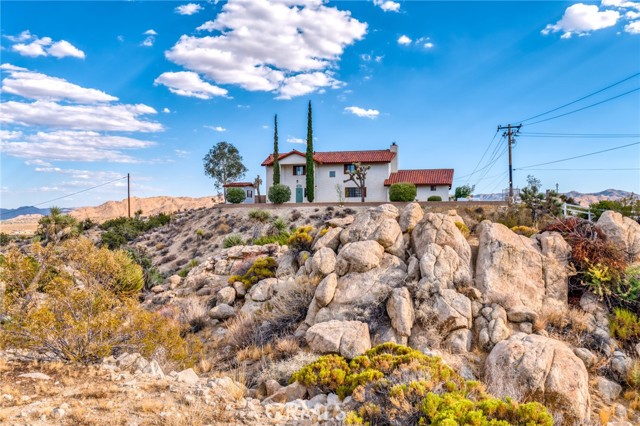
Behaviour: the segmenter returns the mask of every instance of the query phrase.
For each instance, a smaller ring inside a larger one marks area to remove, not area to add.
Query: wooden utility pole
[[[513,200],[514,193],[513,190],[513,178],[512,155],[512,147],[515,142],[514,138],[519,131],[522,125],[512,126],[510,123],[506,126],[498,126],[498,130],[506,130],[506,132],[502,135],[507,136],[508,144],[508,150],[509,172],[509,196],[512,202]]]
[[[127,182],[128,198],[127,196],[128,204],[128,218],[131,218],[131,208],[130,189],[130,175],[128,172],[127,177]]]

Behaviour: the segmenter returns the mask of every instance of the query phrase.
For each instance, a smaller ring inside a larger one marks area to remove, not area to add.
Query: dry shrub
[[[264,365],[258,374],[257,382],[262,383],[271,380],[275,380],[282,385],[288,384],[291,375],[305,366],[314,362],[318,359],[319,356],[308,352],[299,352],[289,358],[265,365]]]
[[[208,313],[206,304],[202,302],[199,297],[190,297],[181,301],[179,319],[182,324],[189,325],[191,332],[197,332],[203,329],[207,323]]]
[[[579,308],[570,307],[565,311],[560,311],[553,309],[549,310],[543,309],[543,311],[533,325],[536,330],[545,330],[551,335],[561,340],[567,341],[577,347],[585,347],[598,350],[605,350],[605,342],[599,340],[596,335],[591,334],[594,329],[593,316]]]

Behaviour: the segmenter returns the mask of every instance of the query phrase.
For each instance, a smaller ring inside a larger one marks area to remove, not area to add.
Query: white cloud
[[[107,171],[68,169],[64,169],[59,167],[53,167],[50,166],[46,167],[37,167],[33,170],[40,173],[52,173],[66,175],[70,175],[70,177],[74,179],[98,181],[107,181],[123,177],[123,173]],[[82,184],[86,184],[86,182],[81,182]]]
[[[102,161],[124,163],[136,163],[136,159],[120,151],[126,149],[140,149],[152,146],[153,142],[141,140],[120,136],[104,135],[96,132],[86,131],[65,131],[52,132],[38,132],[16,140],[0,142],[3,154],[30,160],[29,164],[37,164],[36,160],[46,164],[50,161],[80,161],[91,162]],[[40,171],[55,171],[55,169],[43,169]]]
[[[118,34],[117,39],[119,42],[124,42],[125,38],[123,35],[119,35]]]
[[[154,108],[141,104],[132,105],[128,104],[110,105],[63,105],[49,101],[39,100],[31,103],[8,101],[0,104],[0,123],[4,123],[25,126],[44,126],[82,130],[111,131],[154,132],[163,130],[163,126],[157,122],[141,120],[140,116],[157,113]]]
[[[375,60],[377,63],[381,63],[384,57],[384,55],[380,55],[382,56],[375,56]]]
[[[302,144],[306,145],[306,140],[300,138],[289,136],[288,135],[286,142],[293,144]]]
[[[142,34],[146,35],[155,36],[159,34],[155,31],[156,30],[151,29],[150,29],[146,31]]]
[[[185,158],[190,152],[185,150],[175,149],[174,151],[177,156],[181,158]]]
[[[43,160],[37,159],[33,160],[29,160],[25,161],[25,164],[28,165],[34,165],[38,166],[49,167],[53,165],[49,162]]]
[[[639,20],[631,22],[624,27],[625,32],[632,34],[640,34],[640,20]]]
[[[351,17],[350,12],[326,6],[322,0],[228,0],[214,21],[209,21],[196,29],[216,33],[212,35],[200,37],[183,35],[165,55],[169,60],[220,84],[234,84],[251,91],[266,91],[278,93],[281,98],[288,98],[339,85],[330,70],[337,66],[345,47],[364,37],[368,25]]]
[[[94,89],[86,88],[70,83],[65,79],[53,77],[40,73],[30,71],[23,68],[14,67],[10,64],[3,64],[1,68],[7,70],[7,76],[2,82],[2,92],[20,96],[26,98],[44,100],[64,100],[82,103],[88,103],[118,101],[118,98],[107,94],[102,91]]]
[[[166,108],[163,108],[162,112],[165,113],[171,113],[171,110],[169,108],[165,107]]]
[[[74,57],[84,59],[86,54],[81,50],[74,46],[66,40],[54,41],[49,37],[44,37],[40,38],[27,30],[16,36],[4,36],[8,39],[17,44],[13,44],[12,49],[21,55],[29,57],[49,56],[53,56],[57,58]]]
[[[262,129],[268,129],[271,127],[268,125],[262,125]]]
[[[0,128],[0,141],[18,139],[22,137],[22,132],[20,131],[15,131],[1,130]]]
[[[546,35],[553,32],[562,32],[562,38],[569,38],[573,35],[588,35],[590,32],[613,26],[618,22],[620,15],[619,11],[609,10],[600,11],[598,5],[590,5],[578,3],[567,8],[561,20],[554,24],[549,24],[542,30],[542,34]]]
[[[191,15],[197,13],[203,9],[201,5],[194,3],[190,3],[188,4],[182,5],[175,8],[176,13],[180,14],[181,15]]]
[[[48,49],[48,53],[52,56],[59,58],[67,57],[68,56],[83,59],[85,58],[85,53],[68,42],[62,39],[61,41],[53,43],[51,47]]]
[[[210,99],[215,96],[227,96],[228,92],[227,90],[210,84],[202,80],[197,73],[188,71],[182,71],[178,72],[166,72],[160,75],[154,82],[155,85],[161,84],[167,86],[171,92],[182,96],[195,97],[201,99]]]
[[[409,36],[403,35],[399,37],[397,41],[399,45],[407,45],[411,44],[412,41],[413,40],[408,37]]]
[[[359,117],[361,117],[373,119],[379,116],[380,112],[378,110],[372,109],[365,109],[360,107],[354,106],[350,106],[343,109],[346,111]]]
[[[150,29],[146,31],[143,34],[148,36],[142,41],[141,46],[147,47],[151,47],[154,45],[155,41],[155,37],[158,33],[154,30]]]
[[[423,44],[424,48],[429,49],[433,48],[435,45],[431,42],[427,42]]]
[[[202,127],[208,128],[215,131],[220,132],[225,132],[227,129],[221,126],[213,126],[205,125]]]
[[[635,19],[640,18],[640,12],[637,12],[629,11],[625,13],[625,18],[631,20]]]
[[[380,7],[383,11],[388,12],[399,12],[400,8],[400,3],[394,1],[388,0],[373,0],[374,5]]]

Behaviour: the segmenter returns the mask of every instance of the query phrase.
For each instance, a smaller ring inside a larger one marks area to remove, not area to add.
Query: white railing
[[[585,207],[578,205],[564,203],[562,208],[564,217],[573,216],[586,215],[588,220],[591,221],[595,213],[589,207]]]

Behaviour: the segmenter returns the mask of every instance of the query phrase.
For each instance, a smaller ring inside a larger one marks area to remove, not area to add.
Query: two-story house
[[[354,202],[362,200],[360,190],[354,182],[343,182],[349,178],[349,171],[353,171],[356,163],[369,165],[364,191],[365,201],[378,202],[385,202],[389,200],[389,186],[395,183],[406,182],[415,184],[418,188],[417,201],[426,201],[429,196],[440,196],[443,201],[447,201],[453,178],[453,169],[398,170],[398,146],[394,142],[389,149],[383,150],[314,152],[315,202],[339,202],[341,199],[346,202]],[[280,183],[289,187],[292,194],[291,203],[306,203],[306,160],[304,152],[293,150],[279,155],[280,175]],[[271,154],[262,164],[266,169],[266,177],[267,191],[273,184],[273,170],[274,158]]]

